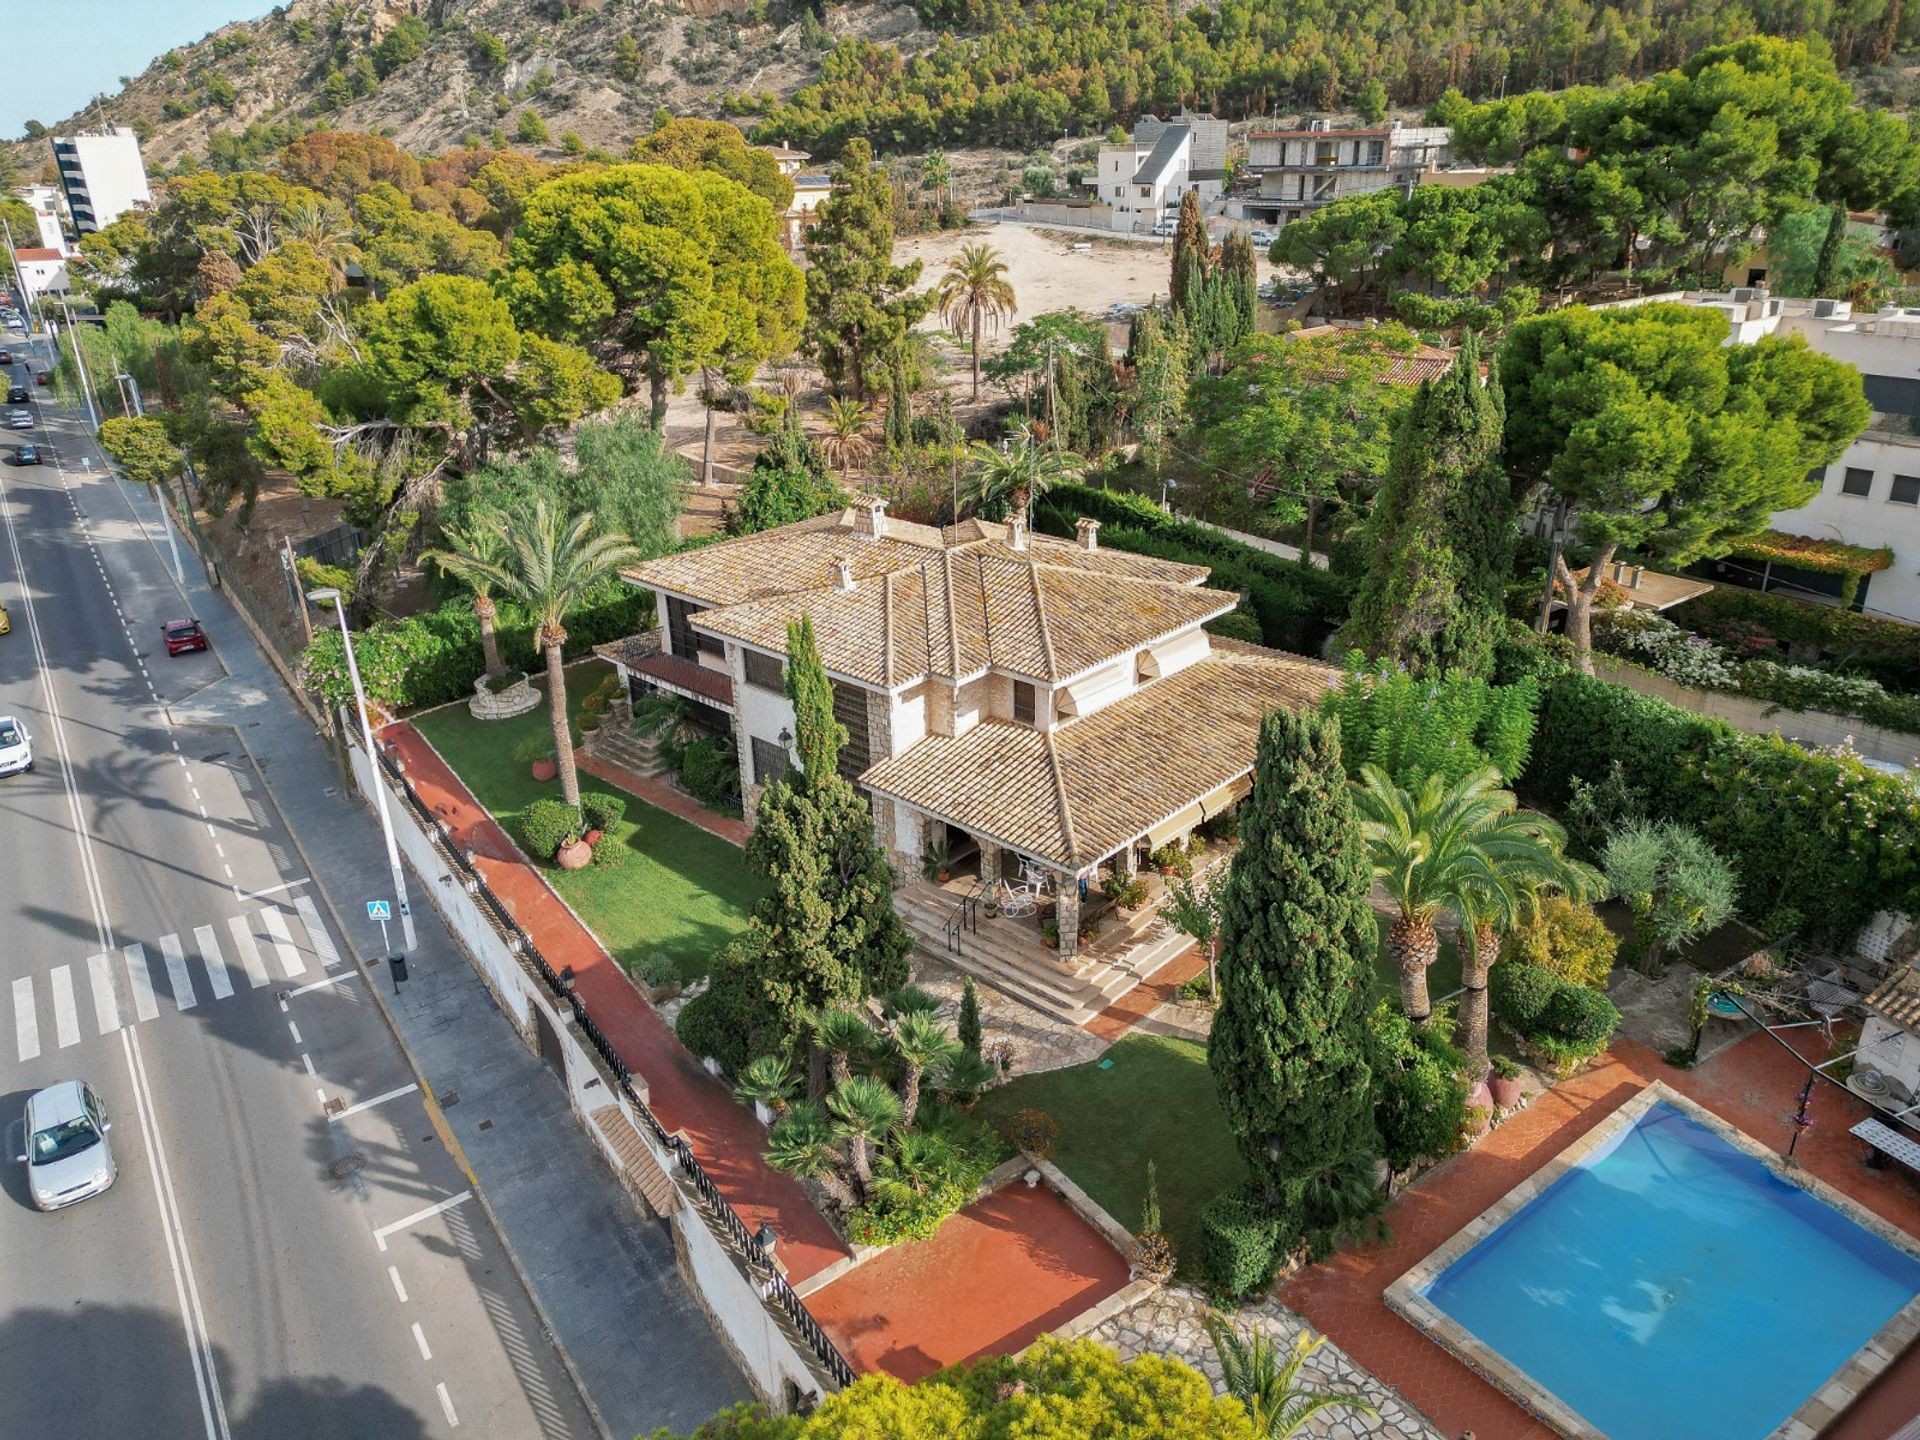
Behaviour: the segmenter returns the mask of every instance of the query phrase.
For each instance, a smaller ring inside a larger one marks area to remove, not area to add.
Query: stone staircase
[[[606,715],[599,727],[586,737],[583,749],[594,758],[622,767],[644,778],[664,773],[665,767],[658,757],[657,737],[642,737],[634,732],[630,700],[623,696]]]
[[[1153,912],[1105,915],[1100,936],[1074,956],[1064,957],[1044,947],[1033,918],[989,917],[980,909],[977,927],[959,935],[957,949],[949,943],[947,928],[963,889],[916,881],[895,891],[895,902],[922,955],[957,966],[1009,997],[1076,1027],[1086,1023],[1188,949],[1192,943]]]
[[[652,1214],[664,1218],[671,1215],[681,1205],[681,1195],[673,1180],[663,1170],[644,1140],[618,1104],[608,1104],[592,1111],[589,1118],[619,1158],[621,1167],[620,1178],[626,1188],[645,1202]]]

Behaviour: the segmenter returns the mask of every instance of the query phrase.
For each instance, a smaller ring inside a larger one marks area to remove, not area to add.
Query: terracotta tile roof
[[[1074,872],[1091,866],[1191,806],[1251,773],[1261,720],[1274,709],[1316,703],[1340,672],[1299,656],[1215,638],[1211,656],[1083,718],[1069,720],[1049,733],[1005,722],[984,722],[958,737],[931,736],[900,756],[875,764],[860,779],[874,791],[913,805],[1032,857]]]
[[[1035,535],[1015,550],[1005,526],[972,520],[943,530],[886,519],[880,536],[863,532],[850,511],[646,562],[623,572],[632,583],[657,586],[708,607],[693,622],[703,630],[770,651],[784,651],[787,624],[803,612],[811,615],[827,669],[855,681],[891,687],[925,675],[953,678],[996,667],[1046,682],[1065,678],[1233,608],[1235,596],[1199,587],[1207,569]],[[846,562],[854,588],[840,588],[837,567]]]
[[[656,652],[629,663],[629,669],[654,681],[672,691],[689,695],[731,709],[734,698],[732,678],[716,670],[679,656]]]
[[[1888,1020],[1911,1029],[1920,1029],[1920,972],[1909,966],[1903,966],[1863,1001],[1865,1007]]]
[[[65,258],[61,251],[46,247],[16,247],[15,256],[22,261],[59,261]]]

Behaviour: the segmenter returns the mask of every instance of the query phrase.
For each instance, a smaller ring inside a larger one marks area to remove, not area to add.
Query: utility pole
[[[303,602],[299,589],[299,579],[296,560],[289,535],[282,535],[282,561],[294,599],[294,607],[301,623],[306,646],[310,648],[313,643],[314,636],[307,605]]]
[[[177,584],[184,588],[184,572],[177,538],[165,491],[165,478],[156,483],[156,499],[159,504]],[[123,405],[136,418],[144,418],[144,403],[137,379],[130,374],[121,372],[114,377],[119,388]]]
[[[89,416],[92,431],[97,436],[100,426],[100,418],[94,401],[91,383],[86,370],[82,349],[70,308],[63,299],[62,308],[68,332],[72,336],[75,359]]]

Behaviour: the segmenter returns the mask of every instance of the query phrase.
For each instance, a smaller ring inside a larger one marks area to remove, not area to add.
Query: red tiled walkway
[[[572,912],[518,855],[508,838],[412,726],[400,722],[384,729],[381,736],[396,746],[421,800],[452,828],[455,843],[472,850],[484,878],[555,968],[572,965],[578,993],[602,1031],[648,1090],[650,1106],[668,1131],[683,1130],[700,1162],[751,1230],[768,1221],[779,1237],[778,1253],[796,1285],[848,1255],[847,1247],[813,1207],[797,1181],[768,1167],[760,1157],[765,1133],[685,1049]]]
[[[908,1382],[979,1355],[1013,1353],[1128,1284],[1127,1262],[1061,1199],[1042,1185],[1031,1189],[1017,1180],[951,1218],[932,1239],[889,1249],[808,1297],[807,1305],[857,1371],[882,1370]]]
[[[1152,978],[1120,996],[1109,1006],[1086,1022],[1081,1028],[1110,1043],[1116,1041],[1163,1004],[1171,1000],[1186,981],[1205,971],[1205,964],[1198,947],[1193,946],[1172,960]]]
[[[1433,1170],[1390,1208],[1391,1243],[1340,1254],[1327,1264],[1308,1268],[1284,1285],[1282,1297],[1385,1383],[1396,1389],[1451,1436],[1472,1428],[1479,1440],[1551,1440],[1555,1434],[1386,1307],[1381,1294],[1394,1280],[1648,1083],[1658,1078],[1765,1144],[1785,1148],[1805,1070],[1766,1036],[1756,1032],[1691,1072],[1676,1071],[1646,1047],[1621,1039],[1608,1060],[1538,1098],[1470,1151]],[[1865,1105],[1824,1084],[1814,1094],[1815,1127],[1802,1139],[1796,1155],[1810,1172],[1912,1234],[1920,1235],[1920,1192],[1896,1170],[1871,1171],[1861,1163],[1862,1149],[1846,1130],[1867,1112]],[[1891,1429],[1871,1417],[1920,1414],[1920,1353],[1909,1352],[1824,1439],[1881,1440]],[[1818,1032],[1793,1032],[1796,1049],[1825,1058]]]
[[[642,776],[627,768],[579,751],[575,759],[580,769],[636,796],[659,809],[664,810],[738,846],[744,846],[750,831],[744,820],[717,814],[658,778]]]

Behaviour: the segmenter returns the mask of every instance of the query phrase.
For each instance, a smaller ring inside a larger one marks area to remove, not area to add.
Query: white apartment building
[[[35,184],[23,187],[15,192],[17,197],[34,212],[38,234],[32,235],[17,234],[13,237],[15,245],[55,249],[64,254],[71,254],[72,247],[68,241],[62,219],[65,209],[65,199],[55,186]]]
[[[1867,612],[1920,624],[1920,309],[1885,307],[1873,314],[1856,314],[1847,300],[1774,298],[1764,288],[1741,288],[1724,293],[1669,293],[1623,302],[1619,308],[1655,302],[1674,302],[1716,309],[1727,315],[1731,328],[1729,343],[1750,343],[1768,334],[1801,335],[1811,348],[1858,368],[1873,415],[1868,427],[1835,463],[1809,477],[1820,481],[1820,490],[1804,506],[1772,515],[1769,528],[1784,534],[1892,550],[1893,562],[1886,570],[1860,577],[1853,606]],[[1814,602],[1839,603],[1843,577],[1731,557],[1696,568],[1714,582],[1771,590]]]
[[[118,127],[112,130],[52,138],[55,161],[76,231],[82,235],[103,229],[131,209],[150,207],[152,198],[135,131],[127,127]]]
[[[15,248],[14,255],[23,286],[30,297],[38,297],[45,294],[65,295],[70,287],[67,256],[63,251],[49,247],[22,247]]]
[[[1174,218],[1186,192],[1196,190],[1203,208],[1220,200],[1226,180],[1227,122],[1210,116],[1183,114],[1168,121],[1144,116],[1136,125],[1130,142],[1100,148],[1094,182],[1099,201],[1110,207],[1110,227],[1119,231],[1150,231],[1160,220]]]
[[[1396,122],[1380,128],[1338,129],[1321,119],[1303,129],[1255,131],[1248,136],[1248,170],[1258,179],[1258,192],[1239,201],[1243,218],[1281,225],[1340,199],[1390,189],[1409,193],[1425,173],[1438,170],[1451,162],[1450,127],[1408,127]]]

